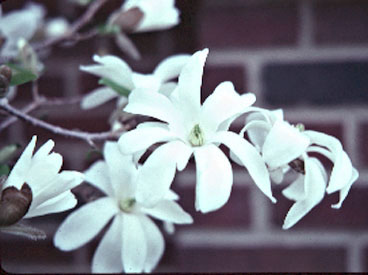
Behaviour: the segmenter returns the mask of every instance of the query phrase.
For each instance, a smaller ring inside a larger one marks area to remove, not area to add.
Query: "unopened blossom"
[[[42,24],[45,13],[44,9],[41,5],[32,3],[27,5],[26,5],[24,9],[10,12],[0,17],[0,37],[4,37],[5,41],[4,45],[0,49],[0,56],[11,57],[17,56],[18,52],[18,41],[21,39],[25,39],[27,42],[31,39],[37,30]]]
[[[128,93],[133,90],[139,88],[146,88],[153,92],[160,92],[164,94],[168,94],[175,88],[175,83],[169,81],[178,76],[183,66],[189,58],[189,55],[181,54],[169,57],[160,62],[154,70],[152,74],[142,74],[137,72],[133,72],[127,63],[118,57],[110,55],[102,56],[94,55],[93,60],[99,64],[95,65],[81,66],[81,70],[95,75],[108,80],[117,85],[127,90]],[[126,95],[121,95],[115,90],[108,86],[104,86],[91,91],[82,101],[80,106],[84,109],[88,109],[93,108],[115,98],[119,98],[118,106],[124,105],[127,101]]]
[[[70,25],[66,19],[62,17],[56,17],[58,18],[53,18],[47,21],[45,25],[45,30],[44,30],[47,37],[56,37],[65,34],[65,32],[69,29]]]
[[[110,18],[109,23],[111,24],[115,24],[121,27],[123,31],[136,32],[143,32],[168,29],[173,27],[178,24],[180,20],[179,16],[180,12],[175,6],[175,0],[127,0],[122,4],[120,11],[115,12]]]
[[[119,144],[123,153],[130,154],[144,151],[153,144],[160,142],[166,142],[152,153],[141,168],[141,175],[145,176],[145,180],[138,179],[137,200],[148,205],[152,204],[164,197],[170,187],[177,169],[180,171],[184,169],[193,153],[196,163],[197,177],[195,206],[197,210],[205,213],[221,208],[228,200],[231,192],[233,181],[232,167],[228,159],[218,146],[223,143],[240,159],[249,172],[256,184],[271,200],[275,201],[272,195],[268,172],[264,162],[254,147],[247,141],[236,134],[228,130],[230,123],[236,118],[244,113],[255,101],[255,96],[251,93],[240,95],[236,92],[231,82],[221,82],[201,106],[200,100],[202,76],[208,48],[194,54],[183,68],[179,76],[178,86],[169,97],[143,89],[138,89],[132,92],[129,97],[129,102],[125,109],[126,112],[153,117],[162,121],[142,123],[137,128],[122,135],[119,140]]]
[[[54,146],[54,142],[50,140],[40,147],[34,155],[33,153],[37,138],[34,136],[16,163],[2,187],[3,196],[0,204],[5,207],[9,206],[7,203],[11,204],[9,211],[20,211],[19,206],[25,210],[24,215],[20,215],[13,223],[23,218],[28,218],[65,211],[75,207],[77,201],[71,190],[82,182],[84,178],[84,174],[74,171],[60,171],[62,164],[62,157],[59,153],[51,152]],[[17,205],[11,202],[11,197],[14,197],[21,205]],[[5,220],[0,220],[1,225],[11,225]],[[10,213],[5,213],[3,207],[0,211],[2,216]],[[5,192],[7,194],[9,201],[5,202],[4,196]],[[30,205],[26,205],[26,201],[30,202]]]
[[[282,110],[270,111],[259,108],[258,112],[252,113],[247,119],[247,123],[241,132],[241,136],[246,131],[252,143],[256,145],[266,163],[272,177],[275,182],[281,182],[284,174],[291,168],[300,173],[299,177],[282,192],[288,198],[296,201],[289,211],[284,222],[283,228],[288,229],[294,225],[322,200],[326,192],[329,194],[340,191],[340,198],[338,203],[331,206],[334,208],[340,208],[352,185],[358,177],[358,171],[353,167],[350,159],[344,150],[339,140],[332,136],[320,132],[309,130],[305,130],[299,125],[292,125],[283,119],[283,115]],[[310,153],[318,153],[330,159],[333,163],[333,167],[329,179],[328,178],[325,169],[317,159],[309,156]]]
[[[192,218],[175,201],[176,195],[170,192],[153,206],[149,208],[144,206],[136,200],[136,191],[137,179],[140,178],[141,171],[134,162],[131,155],[122,155],[116,142],[106,142],[104,149],[104,155],[105,161],[99,161],[95,163],[85,172],[86,180],[106,194],[106,196],[86,204],[68,216],[58,229],[54,238],[54,245],[62,250],[67,251],[76,249],[92,240],[112,218],[111,224],[98,246],[92,259],[92,273],[119,273],[123,271],[131,273],[149,272],[153,270],[163,255],[165,243],[161,232],[149,216],[169,223],[184,224],[192,223]]]

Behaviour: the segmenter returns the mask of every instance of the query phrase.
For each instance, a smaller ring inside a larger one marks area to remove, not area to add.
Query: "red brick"
[[[222,48],[239,47],[258,47],[273,46],[290,45],[295,44],[297,33],[297,9],[295,1],[277,1],[272,3],[269,1],[259,1],[262,3],[257,3],[253,1],[249,4],[241,2],[235,2],[235,4],[226,3],[226,5],[211,6],[211,1],[207,0],[200,13],[199,18],[199,39],[201,47],[207,47],[211,48],[216,47]]]
[[[238,248],[197,248],[191,248],[181,249],[178,255],[179,268],[180,272],[302,272],[321,272],[346,271],[346,266],[345,262],[346,252],[343,248],[305,248],[301,247],[297,248],[273,247],[251,248],[246,248],[242,249]]]
[[[174,182],[173,188],[177,191],[180,196],[179,204],[184,208],[184,210],[191,214],[194,220],[194,224],[190,227],[211,228],[230,228],[239,227],[244,228],[249,226],[250,220],[249,189],[244,187],[234,186],[228,202],[223,207],[216,211],[205,214],[196,211],[194,206],[195,196],[195,175],[193,175],[193,184],[188,187],[178,189]]]
[[[289,230],[307,229],[344,230],[354,230],[367,229],[368,225],[367,213],[366,209],[362,206],[366,204],[366,199],[368,195],[368,190],[365,188],[358,188],[353,186],[343,204],[339,210],[332,209],[330,205],[338,202],[338,192],[331,195],[326,195],[322,202],[316,206],[301,220],[293,227]],[[278,203],[272,207],[273,215],[272,222],[280,229],[288,211],[294,202],[285,198],[281,193],[281,191],[278,187],[274,192],[278,199]]]
[[[314,4],[313,10],[315,18],[315,40],[321,44],[331,44],[335,43],[339,44],[343,43],[347,44],[352,43],[364,43],[368,42],[368,32],[367,28],[368,22],[368,4],[366,1],[358,0],[333,1],[329,0],[330,1],[319,1],[313,2]]]

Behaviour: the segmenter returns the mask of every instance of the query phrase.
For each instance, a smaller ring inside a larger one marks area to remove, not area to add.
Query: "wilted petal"
[[[164,221],[166,221],[179,224],[185,224],[192,223],[193,221],[192,217],[181,208],[176,202],[168,200],[160,200],[154,207],[150,208],[142,208],[142,211],[149,215],[150,215],[155,218]]]
[[[135,114],[141,114],[139,115],[149,116],[170,123],[176,123],[179,121],[177,111],[174,107],[170,100],[165,96],[159,93],[156,93],[146,89],[135,89],[130,93],[129,98],[128,104],[125,108],[124,111]]]
[[[108,87],[101,87],[96,89],[95,89],[85,96],[81,102],[81,108],[84,109],[89,109],[94,108],[105,103],[106,102],[114,98],[118,97],[118,96],[117,92]]]
[[[220,124],[233,116],[234,120],[236,115],[241,115],[244,110],[255,102],[256,98],[255,98],[254,94],[249,93],[241,96],[235,91],[233,83],[226,81],[219,84],[214,91],[205,101],[202,106],[201,111],[201,124],[206,130],[204,131],[215,132]]]
[[[176,150],[177,146],[177,142],[170,142],[160,146],[151,154],[140,169],[138,174],[136,200],[146,207],[152,207],[159,201],[165,197],[170,188],[170,186],[174,178],[177,164],[176,160],[177,156]]]
[[[99,233],[99,232],[119,210],[116,202],[110,198],[101,198],[79,208],[68,216],[58,229],[54,237],[54,245],[60,249],[66,251],[77,249],[88,242]]]
[[[123,215],[123,227],[122,236],[123,240],[122,253],[122,258],[124,270],[127,273],[140,273],[144,270],[147,253],[147,242],[142,224],[139,216],[133,215]]]
[[[145,216],[141,216],[140,219],[144,231],[147,244],[147,253],[145,262],[144,267],[144,272],[151,272],[155,268],[162,256],[164,251],[165,245],[164,239],[160,231],[155,223]]]
[[[354,167],[353,170],[352,176],[348,184],[343,187],[340,191],[339,197],[340,195],[339,202],[337,203],[332,205],[331,207],[335,209],[339,209],[342,205],[342,204],[347,196],[353,183],[356,181],[359,176],[359,173]]]
[[[116,215],[110,227],[104,236],[99,244],[95,253],[93,257],[92,264],[92,273],[121,273],[123,269],[122,260],[122,238],[121,234],[122,230],[122,215]]]
[[[276,121],[266,138],[265,142],[262,149],[263,157],[267,164],[272,168],[276,168],[284,165],[297,158],[302,155],[310,144],[309,138],[301,133],[295,128],[288,123],[284,121]]]
[[[272,202],[276,202],[276,199],[272,196],[271,185],[269,174],[266,166],[264,161],[260,155],[257,151],[249,142],[242,138],[238,135],[234,133],[230,132],[220,131],[213,137],[212,142],[217,142],[225,144],[237,157],[241,162],[247,169],[250,175],[255,183],[266,196],[270,198]]]
[[[233,182],[233,177],[231,165],[224,153],[216,146],[211,144],[202,147],[198,147],[194,152],[196,167],[197,182],[196,185],[196,195],[195,204],[196,210],[205,213],[217,210],[227,202],[230,196]]]
[[[180,54],[178,55],[170,56],[159,63],[157,67],[155,69],[153,73],[154,75],[160,79],[161,79],[161,82],[165,82],[174,78],[178,77],[184,65],[189,61],[190,55],[184,54]]]
[[[93,164],[92,164],[90,168],[84,172],[85,174],[85,181],[91,184],[102,191],[106,194],[112,197],[113,197],[115,193],[111,185],[110,179],[108,173],[108,167],[105,161],[98,161]]]
[[[119,58],[115,56],[110,55],[102,56],[94,55],[93,58],[94,61],[102,65],[94,65],[80,66],[81,70],[95,75],[100,77],[109,79],[113,81],[119,85],[129,90],[133,90],[134,86],[132,79],[132,71],[126,62]]]
[[[294,225],[302,218],[315,206],[323,199],[326,185],[326,180],[323,171],[315,158],[305,158],[305,168],[306,170],[304,186],[306,195],[304,199],[295,202],[288,212],[284,222],[283,229],[288,229]]]
[[[196,122],[200,113],[201,88],[202,82],[202,78],[204,66],[209,50],[205,49],[197,52],[191,56],[189,60],[183,68],[179,76],[178,85],[178,93],[179,105],[176,107],[181,109],[183,114],[186,116],[185,121],[191,124]]]
[[[135,129],[122,134],[118,141],[119,146],[123,154],[132,154],[148,148],[152,145],[159,142],[167,141],[171,139],[176,138],[172,134],[167,128],[161,127],[151,126],[153,127],[139,127]]]

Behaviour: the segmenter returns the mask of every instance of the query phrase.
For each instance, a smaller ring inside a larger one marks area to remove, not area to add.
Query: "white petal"
[[[149,116],[170,123],[178,123],[179,118],[176,110],[171,101],[165,96],[159,93],[153,92],[149,90],[145,89],[135,89],[130,93],[129,98],[128,104],[125,108],[124,111],[135,114],[141,114],[139,115]]]
[[[284,175],[284,173],[288,170],[284,171],[286,169],[282,168],[277,168],[277,169],[269,171],[271,180],[272,180],[274,183],[279,184],[283,181]]]
[[[299,175],[297,179],[282,191],[282,194],[287,198],[291,200],[298,201],[305,199],[307,194],[306,193],[304,189],[304,185],[305,177],[304,175]]]
[[[267,136],[264,144],[262,149],[263,157],[267,164],[272,168],[276,168],[282,166],[299,157],[305,152],[307,148],[310,144],[310,141],[308,137],[304,135],[295,128],[288,123],[284,121],[276,121],[271,130]]]
[[[128,215],[123,215],[123,228],[122,235],[123,239],[122,256],[123,265],[125,273],[140,273],[144,270],[147,253],[147,242],[143,228],[139,217],[135,215]]]
[[[144,272],[151,272],[155,268],[162,256],[164,251],[165,245],[164,239],[160,231],[155,223],[151,221],[151,219],[145,216],[141,216],[140,219],[144,231],[147,244],[147,253],[145,262],[144,267]]]
[[[33,135],[32,139],[23,152],[16,163],[11,171],[9,176],[3,187],[3,189],[8,188],[6,187],[14,186],[19,190],[20,190],[24,182],[28,172],[31,166],[32,161],[31,161],[34,148],[36,143],[37,137]]]
[[[142,74],[134,72],[133,71],[132,77],[135,88],[140,88],[149,90],[151,92],[157,92],[161,84],[161,80],[157,77],[153,75],[147,74]]]
[[[250,141],[255,145],[257,149],[261,150],[270,131],[272,127],[268,122],[260,120],[253,120],[249,122],[248,122],[242,130],[241,129],[240,135],[243,136],[245,131],[247,133]]]
[[[92,273],[121,273],[123,269],[122,260],[122,238],[121,234],[122,230],[122,219],[121,215],[116,215],[110,227],[104,236],[99,244],[95,253],[93,257],[92,264]]]
[[[266,196],[270,198],[272,202],[276,203],[276,199],[272,196],[271,185],[269,174],[268,170],[262,158],[255,148],[247,141],[235,133],[222,131],[217,133],[213,138],[212,142],[217,142],[225,144],[238,158],[247,169],[250,175],[255,183]]]
[[[108,87],[101,87],[92,91],[83,98],[81,102],[81,108],[84,109],[91,109],[103,104],[108,101],[114,98],[118,97],[118,96],[117,92]]]
[[[153,72],[154,75],[161,79],[161,82],[165,82],[174,78],[178,77],[184,65],[189,61],[190,55],[186,54],[180,54],[178,55],[174,55],[167,58],[160,62]]]
[[[108,171],[110,179],[110,182],[114,190],[116,195],[123,194],[128,197],[134,196],[136,187],[134,183],[135,179],[137,175],[137,169],[131,155],[123,155],[120,151],[117,142],[111,142],[109,141],[105,143],[104,150],[104,157],[108,166]]]
[[[85,174],[85,181],[91,184],[105,193],[111,197],[115,194],[111,184],[110,179],[108,172],[108,167],[105,161],[98,161],[93,164],[92,164],[90,168],[84,172]]]
[[[134,89],[134,85],[132,79],[132,71],[126,62],[119,58],[115,56],[110,55],[102,56],[94,55],[93,57],[94,61],[99,63],[102,65],[96,65],[80,66],[81,70],[95,75],[100,77],[109,79],[113,81],[119,85],[125,88],[130,90]]]
[[[138,174],[136,198],[138,202],[147,207],[151,207],[164,198],[169,190],[172,182],[174,178],[177,164],[176,157],[177,157],[176,152],[177,142],[170,142],[159,147],[151,154],[140,169]]]
[[[177,83],[175,82],[168,82],[163,84],[162,84],[159,89],[158,92],[168,97],[170,97],[172,93],[175,89],[177,87]]]
[[[288,229],[294,225],[302,218],[323,199],[326,185],[326,181],[323,172],[317,162],[315,158],[305,158],[305,168],[306,172],[305,177],[305,190],[306,194],[305,199],[300,200],[295,202],[288,212],[283,225],[283,229]]]
[[[359,173],[354,167],[353,170],[352,176],[348,184],[343,187],[340,191],[339,197],[340,195],[339,202],[337,203],[332,205],[331,207],[335,209],[339,209],[342,205],[342,204],[347,196],[353,183],[356,181],[359,176]]]
[[[77,205],[77,201],[74,195],[71,191],[66,191],[64,192],[59,195],[48,200],[41,204],[34,207],[32,205],[27,213],[24,217],[25,218],[30,218],[38,216],[44,216],[42,215],[57,213],[65,211],[73,208]]]
[[[176,137],[166,128],[153,126],[154,127],[140,127],[122,134],[118,141],[119,146],[122,153],[127,154],[132,154],[148,148],[152,145],[159,142],[168,141]]]
[[[34,155],[32,159],[34,160],[32,161],[41,161],[45,159],[49,155],[55,144],[53,140],[50,139],[44,144],[40,147]]]
[[[343,150],[342,146],[339,140],[332,136],[314,131],[305,131],[305,134],[309,136],[312,142],[320,146],[327,147],[330,152],[331,152],[331,156],[327,155],[325,156],[331,158],[334,164],[331,174],[329,183],[326,191],[329,194],[341,189],[348,185],[349,185],[353,170],[352,164],[350,159],[347,154]]]
[[[60,249],[66,251],[77,249],[88,242],[99,233],[99,232],[108,222],[113,216],[119,212],[118,206],[114,200],[108,197],[104,197],[85,205],[70,214],[57,230],[54,239],[54,245]]]
[[[142,208],[142,211],[147,214],[150,215],[155,218],[164,221],[166,221],[179,224],[188,224],[193,222],[193,221],[192,217],[181,208],[180,205],[173,201],[167,200],[162,200],[157,203],[154,207],[150,208]]]
[[[225,204],[229,199],[233,182],[233,178],[232,169],[229,161],[223,152],[216,146],[211,144],[205,146],[196,148],[194,152],[196,167],[196,173],[197,177],[195,206],[197,211],[201,211],[202,213],[206,213],[217,210]]]
[[[191,56],[189,60],[183,68],[179,76],[178,84],[178,88],[179,104],[181,105],[176,107],[180,108],[185,116],[185,119],[189,124],[198,123],[198,117],[200,113],[201,88],[202,82],[202,78],[204,66],[209,50],[205,49],[197,52]]]
[[[256,99],[254,95],[250,93],[240,96],[235,90],[233,83],[226,81],[219,84],[214,91],[205,101],[202,106],[201,111],[201,125],[206,128],[205,132],[212,132],[216,131],[219,125],[226,120],[230,118],[234,119],[238,116],[241,115],[244,110],[255,102]]]

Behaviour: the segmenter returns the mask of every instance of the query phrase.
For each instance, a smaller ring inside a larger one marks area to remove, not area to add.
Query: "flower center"
[[[120,201],[120,206],[119,204],[120,209],[124,212],[130,213],[133,209],[135,205],[136,201],[134,198],[127,198],[129,199],[125,199]]]
[[[192,146],[202,146],[204,143],[204,134],[200,127],[199,128],[199,124],[196,124],[191,131],[189,135],[189,142],[190,142]]]
[[[293,126],[300,132],[301,132],[305,131],[305,127],[304,124],[300,123],[298,123],[295,125]]]

